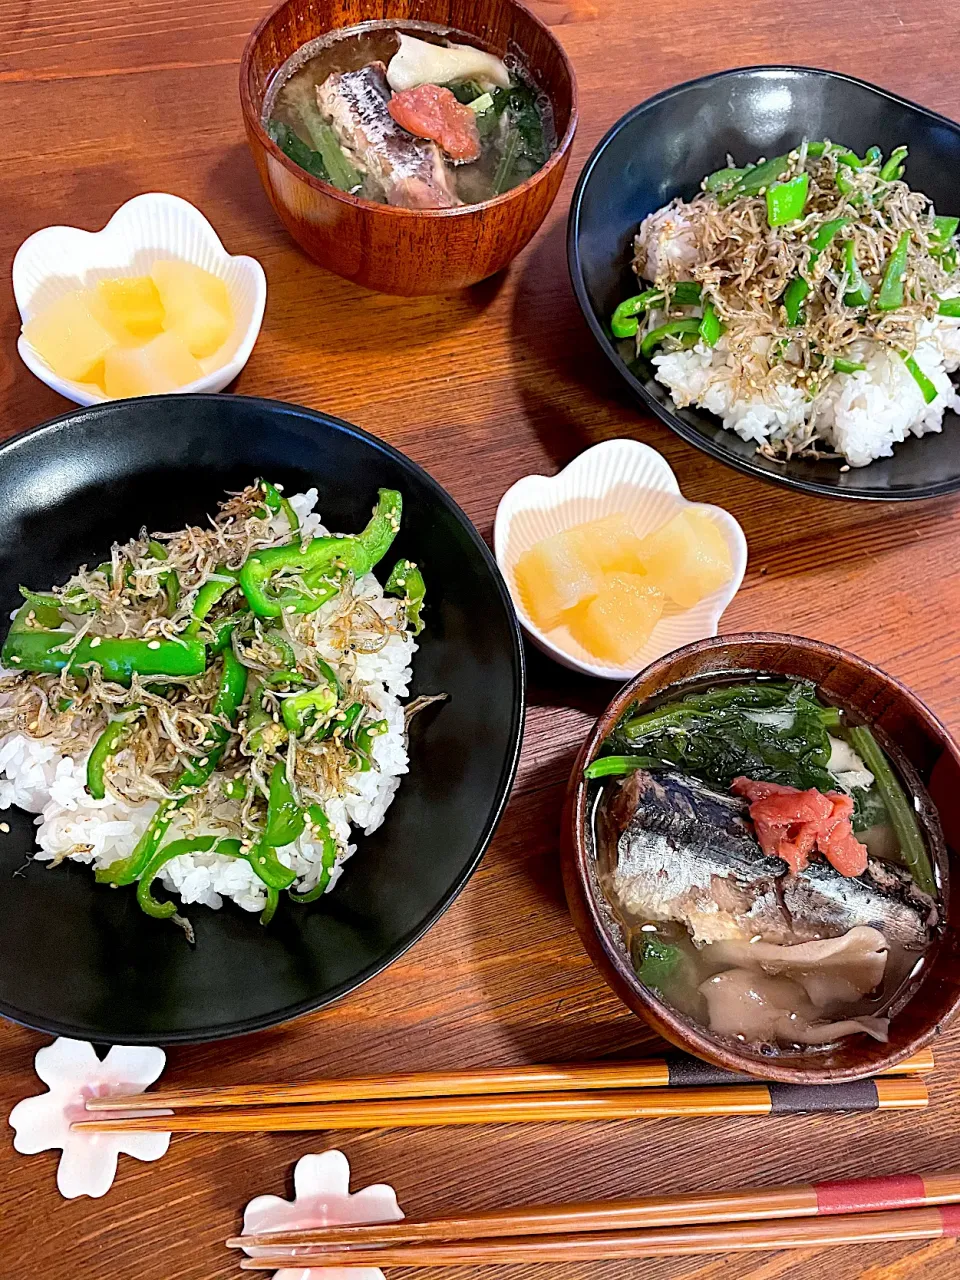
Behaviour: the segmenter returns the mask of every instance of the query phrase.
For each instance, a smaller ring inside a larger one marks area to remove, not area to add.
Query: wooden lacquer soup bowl
[[[247,136],[265,190],[290,234],[312,258],[328,269],[375,291],[411,296],[448,292],[477,283],[502,269],[525,247],[541,224],[555,198],[564,174],[578,118],[575,76],[561,45],[544,25],[516,0],[284,0],[253,32],[242,55],[240,93]],[[265,97],[280,68],[303,44],[337,29],[380,20],[432,23],[468,35],[472,42],[500,56],[515,52],[552,102],[558,145],[546,164],[527,181],[488,202],[449,209],[412,210],[391,207],[351,196],[305,173],[271,141],[261,124]]]
[[[911,691],[867,662],[832,646],[799,637],[766,633],[747,633],[709,639],[678,649],[648,667],[618,693],[581,749],[569,783],[563,830],[563,872],[568,901],[578,931],[596,967],[619,997],[672,1044],[722,1068],[789,1083],[825,1083],[856,1079],[887,1070],[928,1044],[949,1023],[960,1003],[960,902],[949,893],[960,849],[960,749],[945,728]],[[622,932],[598,882],[588,808],[591,792],[582,771],[596,757],[605,738],[629,706],[656,698],[689,681],[755,673],[812,680],[823,698],[868,724],[903,774],[924,788],[938,811],[944,839],[938,837],[936,819],[919,806],[919,816],[928,833],[945,904],[945,926],[928,951],[918,984],[907,1003],[891,1018],[889,1042],[880,1043],[861,1033],[841,1040],[834,1047],[768,1056],[753,1047],[721,1039],[678,1013],[637,980]]]

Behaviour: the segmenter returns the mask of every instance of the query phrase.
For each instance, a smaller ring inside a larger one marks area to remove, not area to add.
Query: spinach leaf
[[[547,156],[542,117],[537,104],[534,90],[525,85],[515,84],[506,89],[498,88],[492,92],[493,109],[497,117],[505,117],[506,124],[503,138],[501,163],[495,182],[497,193],[507,190],[528,179],[547,161]]]
[[[683,771],[723,790],[738,776],[824,791],[835,789],[836,782],[827,767],[830,756],[829,730],[840,728],[839,710],[820,703],[810,682],[769,682],[724,686],[638,715],[630,708],[605,743],[602,755],[640,753]]]
[[[267,124],[266,129],[269,136],[284,153],[300,167],[313,176],[325,182],[331,181],[323,159],[319,152],[312,150],[288,124],[272,118]]]

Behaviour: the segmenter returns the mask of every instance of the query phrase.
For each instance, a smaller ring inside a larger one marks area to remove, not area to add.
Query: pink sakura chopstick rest
[[[115,1179],[120,1152],[143,1161],[156,1161],[168,1151],[170,1133],[98,1132],[72,1131],[71,1122],[89,1117],[84,1104],[88,1097],[142,1092],[160,1076],[165,1064],[165,1054],[160,1048],[114,1046],[101,1062],[91,1044],[61,1037],[35,1054],[35,1067],[38,1077],[49,1087],[47,1092],[21,1100],[10,1113],[9,1122],[15,1131],[14,1149],[27,1156],[54,1149],[62,1150],[57,1173],[57,1188],[66,1199],[85,1195],[98,1198],[106,1194]]]
[[[259,1196],[246,1206],[243,1223],[243,1234],[280,1230],[360,1223],[373,1223],[397,1221],[403,1218],[394,1189],[386,1184],[371,1185],[351,1194],[349,1190],[350,1166],[346,1156],[340,1150],[331,1150],[321,1154],[306,1155],[297,1162],[294,1172],[294,1201],[288,1201],[272,1195]],[[283,1269],[275,1273],[274,1280],[385,1280],[379,1268],[320,1268],[296,1267]],[[251,1256],[271,1252],[268,1248],[252,1247],[244,1251]]]

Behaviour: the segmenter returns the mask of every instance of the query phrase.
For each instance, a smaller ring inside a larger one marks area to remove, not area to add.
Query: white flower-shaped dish
[[[349,1192],[350,1169],[347,1157],[340,1150],[330,1150],[322,1154],[312,1154],[301,1157],[294,1169],[294,1201],[289,1201],[270,1195],[259,1196],[246,1206],[243,1223],[243,1234],[337,1225],[392,1222],[403,1218],[394,1189],[386,1184],[370,1185],[353,1194]],[[377,1268],[323,1268],[293,1267],[275,1272],[274,1280],[384,1280],[383,1272]],[[250,1256],[268,1254],[272,1249],[255,1247],[244,1250]]]
[[[120,207],[101,232],[91,232],[67,226],[50,226],[33,234],[22,244],[15,257],[12,270],[14,294],[23,324],[66,292],[94,286],[100,279],[148,274],[157,259],[176,259],[192,263],[225,280],[235,318],[234,330],[221,349],[200,363],[205,376],[181,388],[178,392],[213,392],[223,390],[239,373],[248,360],[261,327],[266,299],[266,278],[260,263],[250,256],[229,256],[209,221],[190,203],[170,194],[150,193],[135,197]],[[95,385],[60,378],[21,334],[18,341],[18,352],[30,371],[59,394],[83,406],[108,399]]]
[[[555,477],[531,475],[515,483],[501,499],[496,516],[494,534],[495,553],[524,629],[539,648],[570,669],[591,675],[623,681],[630,678],[655,659],[683,645],[715,635],[722,614],[741,585],[747,562],[747,543],[739,523],[727,512],[718,506],[691,503],[682,496],[675,475],[663,456],[650,447],[632,439],[606,441],[585,451]],[[715,522],[729,545],[733,572],[728,583],[690,609],[683,610],[669,603],[646,644],[625,667],[600,664],[562,626],[545,634],[530,618],[517,585],[515,567],[520,556],[543,539],[581,523],[623,512],[641,537],[652,532],[685,507],[695,508]]]
[[[38,1076],[48,1087],[48,1092],[25,1099],[15,1106],[8,1119],[15,1132],[14,1149],[26,1156],[53,1149],[62,1149],[57,1175],[58,1190],[66,1199],[79,1196],[102,1197],[114,1182],[120,1152],[144,1161],[155,1161],[169,1149],[170,1133],[88,1132],[71,1129],[72,1122],[92,1118],[85,1108],[86,1098],[142,1092],[161,1075],[166,1061],[163,1050],[152,1047],[113,1047],[101,1062],[91,1044],[62,1037],[37,1052],[34,1065]],[[150,1113],[169,1116],[169,1110]],[[101,1112],[99,1117],[122,1113]]]

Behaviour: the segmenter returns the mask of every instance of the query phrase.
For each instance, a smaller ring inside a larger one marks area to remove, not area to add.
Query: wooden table
[[[544,228],[508,273],[457,297],[408,301],[373,296],[319,270],[286,237],[263,195],[244,141],[237,95],[237,65],[245,36],[265,10],[264,0],[6,0],[0,7],[0,263],[5,274],[23,237],[55,221],[99,229],[121,202],[143,191],[174,191],[206,212],[230,251],[256,255],[266,270],[270,288],[262,336],[235,390],[324,408],[389,440],[431,471],[489,537],[498,500],[510,483],[531,472],[554,472],[591,443],[627,433],[665,452],[689,498],[724,504],[743,523],[751,549],[747,578],[722,626],[793,631],[848,647],[909,683],[955,731],[960,729],[960,517],[953,499],[886,507],[815,499],[743,477],[694,451],[633,405],[587,331],[570,292],[564,256],[564,222],[573,179],[600,135],[630,106],[673,83],[733,65],[766,62],[810,63],[859,75],[960,118],[960,45],[953,2],[738,0],[537,0],[540,14],[556,26],[580,78],[582,117],[566,186]],[[561,795],[576,747],[612,691],[531,655],[528,730],[513,800],[479,872],[440,923],[397,964],[335,1007],[281,1028],[231,1043],[170,1052],[167,1078],[185,1084],[583,1058],[651,1051],[653,1036],[621,1007],[592,969],[568,918],[559,876],[557,842]],[[956,1167],[960,1106],[953,1078],[960,1065],[960,1032],[939,1046],[932,1107],[926,1114],[738,1119],[344,1134],[356,1185],[388,1179],[408,1212],[435,1212],[519,1202]],[[104,1200],[63,1202],[54,1188],[56,1156],[18,1157],[6,1129],[0,1144],[0,1257],[9,1280],[209,1280],[241,1274],[221,1244],[254,1194],[290,1194],[292,1163],[325,1143],[323,1136],[178,1137],[159,1166],[122,1159],[118,1180]],[[960,1250],[945,1240],[911,1246],[532,1269],[537,1277],[666,1280],[946,1279],[960,1273]],[[18,322],[10,287],[0,290],[0,433],[18,433],[71,407],[29,375],[14,353]],[[0,1029],[0,1112],[38,1088],[31,1061],[45,1038],[5,1023]]]

